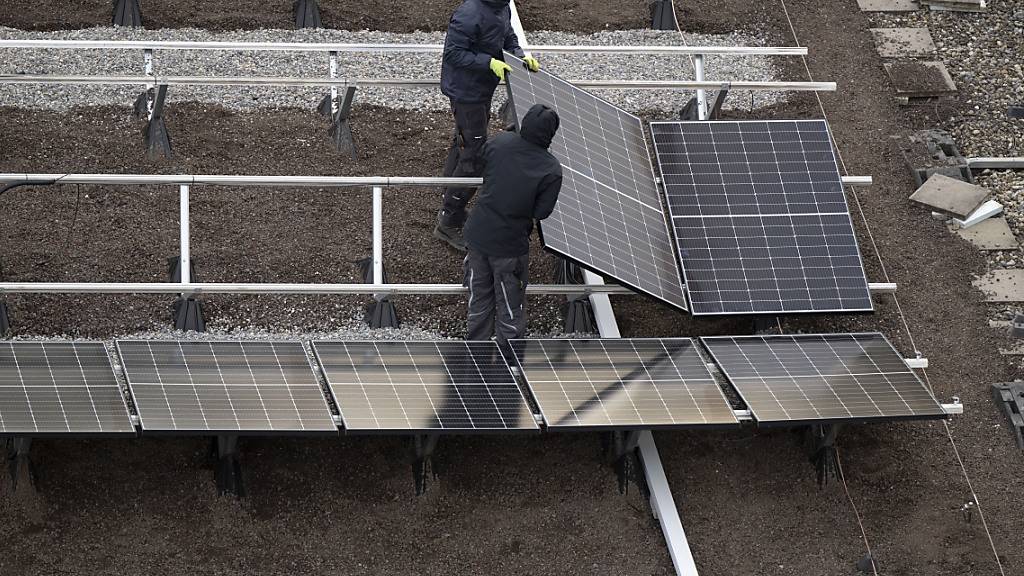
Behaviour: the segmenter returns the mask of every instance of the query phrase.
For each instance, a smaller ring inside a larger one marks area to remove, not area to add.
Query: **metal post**
[[[708,114],[706,92],[704,89],[697,89],[696,94],[698,109],[698,120],[708,120]],[[695,80],[702,83],[705,79],[704,58],[704,54],[696,54],[692,58],[695,75]]]
[[[660,523],[676,573],[683,576],[697,576],[698,573],[664,470],[650,429],[639,432],[638,442],[641,460],[649,490],[651,507]]]
[[[329,58],[329,75],[332,80],[336,79],[338,76],[338,52],[332,51]],[[337,85],[332,85],[330,89],[331,105],[331,111],[332,117],[337,114],[339,109],[338,94],[338,89]]]
[[[190,207],[190,199],[189,201],[190,187],[187,185],[180,185],[180,280],[182,284],[191,284],[190,267],[190,223],[189,219]],[[183,294],[182,297],[187,298],[188,294]]]
[[[153,59],[153,50],[149,49],[144,50],[144,75],[153,79],[153,81],[146,84],[145,89],[147,103],[148,119],[152,121],[155,95],[153,92],[156,86]]]
[[[382,194],[383,188],[378,186],[373,188],[373,240],[372,253],[373,278],[374,284],[378,285],[383,284],[382,239],[382,223],[383,217]]]

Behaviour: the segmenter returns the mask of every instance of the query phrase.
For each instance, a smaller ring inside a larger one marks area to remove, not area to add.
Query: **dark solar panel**
[[[515,340],[513,346],[522,372],[540,408],[548,427],[552,429],[689,427],[738,424],[734,413],[691,339],[551,339],[547,340]]]
[[[145,341],[119,340],[117,344],[123,367],[139,413],[143,430],[147,432],[175,432],[180,433],[229,432],[271,434],[314,433],[337,433],[337,428],[322,390],[301,343],[284,341]]]
[[[135,429],[104,345],[98,342],[1,342],[0,347],[0,434],[40,435],[45,434],[135,434]]]
[[[364,341],[360,342],[315,342],[313,346],[339,407],[346,430],[361,432],[501,432],[539,429],[517,383],[494,342],[440,341]]]
[[[866,311],[873,310],[868,285],[826,123],[818,120],[801,121],[653,122],[651,128],[693,314],[711,314]]]
[[[654,176],[640,119],[546,72],[529,73],[522,69],[522,60],[506,53],[506,59],[514,69],[508,76],[508,84],[515,110],[520,120],[533,104],[546,104],[557,111],[561,124],[550,149],[563,165],[564,183],[554,214],[541,224],[544,245],[548,249],[681,309],[687,309],[680,272]]]
[[[914,419],[942,418],[947,416],[932,394],[883,335],[876,333],[852,334],[729,337],[704,337],[702,341],[759,423],[787,424],[801,422],[888,419]]]

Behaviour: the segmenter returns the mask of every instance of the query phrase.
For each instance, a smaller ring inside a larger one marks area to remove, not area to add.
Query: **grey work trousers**
[[[526,328],[525,292],[528,281],[528,254],[516,257],[490,257],[470,248],[464,262],[464,285],[469,288],[468,309],[468,340],[475,341],[488,340],[494,337],[508,359],[512,356],[507,340],[524,337]]]

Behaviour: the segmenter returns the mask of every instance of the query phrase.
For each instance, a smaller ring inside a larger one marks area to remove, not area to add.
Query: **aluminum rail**
[[[1024,169],[1024,157],[972,157],[967,159],[968,166],[973,169]]]
[[[17,49],[113,49],[136,50],[191,50],[324,52],[366,52],[441,53],[444,49],[442,44],[358,43],[297,43],[293,42],[275,43],[255,42],[131,41],[49,40],[10,39],[0,41],[0,48]],[[648,55],[655,54],[678,55],[704,54],[746,56],[805,56],[809,53],[806,47],[747,47],[725,46],[645,46],[623,45],[595,46],[571,45],[531,45],[529,51],[550,54],[629,54]]]
[[[424,295],[458,295],[468,293],[468,289],[460,284],[294,284],[194,283],[169,283],[0,283],[0,294],[174,294],[185,293],[197,295],[204,294],[278,294],[301,295],[355,295],[376,294],[399,295],[403,294]],[[633,291],[617,285],[531,284],[527,286],[527,294],[558,295],[589,295],[593,294],[636,295]]]
[[[326,78],[272,77],[197,77],[187,76],[97,76],[4,74],[0,78],[0,84],[141,85],[195,86],[199,85],[218,86],[342,87],[352,86],[404,88],[430,88],[440,86],[440,81],[435,79]],[[624,90],[661,90],[670,89],[693,90],[699,89],[714,90],[724,87],[734,91],[807,91],[826,92],[837,91],[836,82],[768,81],[624,80],[569,80],[576,87],[591,89]]]

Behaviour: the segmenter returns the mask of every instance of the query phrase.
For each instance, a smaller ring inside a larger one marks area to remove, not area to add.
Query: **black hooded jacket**
[[[441,76],[441,91],[457,103],[489,103],[500,80],[489,68],[491,58],[503,60],[503,49],[522,58],[524,53],[510,24],[511,13],[508,0],[465,0],[454,12],[449,23],[443,53]]]
[[[485,164],[482,187],[464,228],[464,238],[471,249],[492,257],[517,257],[527,253],[534,220],[543,220],[551,214],[557,201],[562,182],[562,168],[559,161],[547,150],[560,124],[555,110],[539,104],[532,107],[524,117],[519,134],[503,131],[485,144],[483,155]]]

